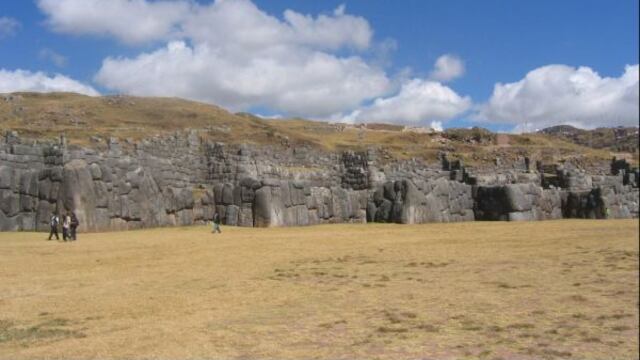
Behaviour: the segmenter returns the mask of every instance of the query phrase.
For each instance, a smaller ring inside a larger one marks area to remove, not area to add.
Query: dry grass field
[[[299,228],[253,229],[223,227],[223,235],[212,235],[206,227],[159,229],[114,233],[82,234],[76,243],[47,242],[43,233],[0,233],[0,358],[13,359],[313,359],[392,359],[415,358],[444,359],[534,359],[557,358],[598,359],[638,359],[638,220],[582,221],[565,220],[522,223],[493,222],[415,225],[333,225]]]

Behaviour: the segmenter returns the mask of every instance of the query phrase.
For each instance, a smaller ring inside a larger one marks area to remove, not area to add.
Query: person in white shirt
[[[70,215],[67,213],[63,218],[63,225],[62,223],[63,231],[63,240],[66,241],[71,239],[70,233],[71,219]]]

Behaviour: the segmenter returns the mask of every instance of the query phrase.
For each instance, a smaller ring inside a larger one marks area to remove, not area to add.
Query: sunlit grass
[[[115,233],[81,234],[77,243],[48,242],[44,233],[0,233],[0,358],[22,359],[31,358],[164,358],[286,358],[379,358],[390,359],[413,358],[526,358],[638,359],[638,220],[582,221],[567,220],[523,223],[485,222],[413,225],[332,225],[298,228],[253,229],[224,227],[222,235],[212,234],[204,227],[157,229]]]

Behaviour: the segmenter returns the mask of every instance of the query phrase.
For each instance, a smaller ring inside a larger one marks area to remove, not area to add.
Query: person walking
[[[59,222],[59,218],[54,211],[52,214],[50,220],[50,233],[48,239],[48,240],[52,240],[52,236],[55,235],[56,240],[59,240],[58,228]]]
[[[64,215],[62,224],[63,232],[63,240],[66,241],[71,238],[70,237],[70,230],[71,218],[68,212]]]
[[[213,223],[213,228],[212,233],[221,233],[220,224],[220,217],[218,213],[216,212],[214,215],[212,223]]]
[[[79,225],[79,221],[75,213],[76,212],[71,212],[70,219],[70,237],[72,241],[76,241],[77,240],[76,235],[77,228]]]

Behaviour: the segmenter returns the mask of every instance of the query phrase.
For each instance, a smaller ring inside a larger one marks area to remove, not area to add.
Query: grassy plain
[[[0,233],[0,358],[19,359],[134,359],[213,358],[236,359],[371,359],[434,358],[529,359],[554,358],[607,359],[638,359],[638,220],[579,221],[565,220],[522,223],[493,222],[415,225],[333,225],[298,228],[249,229],[223,227],[223,235],[212,235],[206,227],[158,229],[115,233],[82,234],[76,243],[47,242],[43,233]]]

